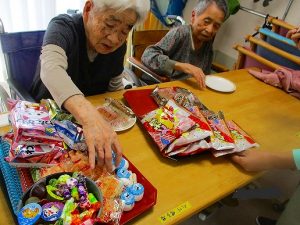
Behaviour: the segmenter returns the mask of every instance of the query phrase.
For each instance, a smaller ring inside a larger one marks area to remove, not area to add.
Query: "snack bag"
[[[74,116],[69,113],[59,108],[55,101],[51,99],[42,99],[41,101],[41,105],[45,107],[49,112],[50,119],[53,120],[59,120],[57,121],[68,120],[74,122],[76,122]]]
[[[253,147],[259,147],[259,145],[243,130],[233,121],[231,119],[230,121],[226,121],[228,129],[230,130],[231,135],[233,138],[236,146],[235,151],[236,152],[238,152],[246,150]]]
[[[59,121],[55,120],[57,121],[54,121],[54,126],[60,137],[63,138],[64,141],[71,149],[76,150],[85,151],[87,148],[85,141],[84,142],[83,130],[80,126],[68,120]]]
[[[161,151],[170,144],[177,138],[181,136],[181,134],[188,130],[192,128],[196,123],[195,121],[191,119],[191,114],[187,111],[178,106],[173,100],[169,100],[167,104],[164,106],[152,111],[144,116],[141,122],[146,129],[148,131],[152,138],[158,146]]]
[[[14,134],[14,141],[18,143],[21,141],[30,141],[29,137],[33,137],[37,142],[41,143],[45,141],[45,139],[49,139],[49,141],[55,141],[59,142],[61,139],[56,132],[53,125],[51,124],[49,115],[47,110],[42,106],[38,104],[25,101],[18,101],[11,110],[10,117]],[[22,138],[24,134],[24,140]]]
[[[176,93],[175,89],[173,87],[165,88],[159,88],[158,86],[152,91],[151,95],[155,101],[159,106],[164,106],[169,100],[173,99]]]
[[[213,136],[211,138],[211,147],[215,150],[226,150],[233,149],[235,148],[235,144],[233,139],[231,136],[229,129],[228,129],[224,119],[222,119],[211,111],[206,111],[205,114],[208,122],[213,132]]]

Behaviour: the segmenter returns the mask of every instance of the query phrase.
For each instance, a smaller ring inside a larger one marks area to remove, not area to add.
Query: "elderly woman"
[[[101,116],[90,102],[86,100],[84,96],[99,94],[107,91],[120,89],[121,77],[123,69],[123,61],[126,50],[126,39],[132,27],[137,23],[143,20],[149,11],[150,5],[149,0],[124,0],[120,1],[104,0],[86,0],[82,14],[66,15],[59,15],[51,20],[45,33],[41,57],[40,61],[31,91],[31,93],[37,101],[43,98],[52,98],[57,102],[60,107],[63,107],[71,113],[83,127],[86,143],[88,147],[90,167],[94,169],[95,161],[95,154],[98,153],[98,161],[100,165],[105,165],[111,172],[112,168],[112,151],[116,152],[116,164],[120,163],[121,155],[121,148],[116,134],[111,127]]]
[[[143,64],[158,74],[164,76],[168,76],[173,80],[187,78],[190,74],[195,78],[200,88],[206,87],[204,80],[205,74],[209,74],[213,56],[212,47],[213,41],[216,34],[223,22],[227,16],[228,12],[226,0],[200,0],[192,12],[191,25],[180,26],[169,31],[161,41],[154,45],[147,48],[143,54],[142,59]]]

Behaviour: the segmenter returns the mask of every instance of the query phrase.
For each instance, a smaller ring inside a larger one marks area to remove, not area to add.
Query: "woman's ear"
[[[91,12],[94,5],[92,1],[91,0],[87,0],[85,3],[83,10],[83,17],[86,22],[88,18],[88,16]]]
[[[196,14],[195,10],[193,10],[192,13],[191,18],[191,22],[190,20],[191,24],[193,24],[195,20]]]

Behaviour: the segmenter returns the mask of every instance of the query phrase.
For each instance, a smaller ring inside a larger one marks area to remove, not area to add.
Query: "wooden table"
[[[130,224],[150,225],[161,224],[176,224],[186,219],[231,193],[236,189],[245,185],[254,179],[258,175],[253,173],[247,173],[231,163],[227,157],[215,158],[208,152],[195,157],[176,162],[162,157],[159,153],[157,148],[138,122],[133,128],[118,135],[125,155],[159,191],[156,205],[150,210],[133,220]],[[218,74],[232,81],[237,85],[237,90],[233,93],[228,94],[220,93],[207,89],[203,91],[198,89],[193,80],[181,81],[160,84],[160,87],[177,86],[187,88],[197,95],[206,106],[215,111],[222,110],[227,119],[233,119],[261,145],[261,150],[282,151],[287,151],[300,146],[300,101],[279,89],[275,88],[255,79],[244,70],[239,70]],[[95,105],[103,104],[105,96],[122,99],[123,91],[119,91],[87,98]],[[11,219],[7,214],[7,206],[4,200],[0,197],[0,217],[4,224],[10,224]],[[166,213],[170,212],[180,206],[182,211],[174,216],[168,217]],[[163,223],[159,220],[164,214],[168,219]]]

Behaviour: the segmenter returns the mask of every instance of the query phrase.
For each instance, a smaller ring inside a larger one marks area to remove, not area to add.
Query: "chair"
[[[256,67],[262,69],[268,70],[270,71],[275,70],[280,68],[281,66],[277,64],[266,59],[252,51],[248,48],[238,44],[233,47],[235,48],[238,52],[239,53],[237,61],[234,67],[235,70],[239,69],[252,67]]]
[[[286,36],[286,33],[290,30],[296,28],[296,27],[280,19],[270,16],[267,19],[267,20],[271,25],[272,23],[272,31],[276,33],[281,35],[282,36]]]
[[[150,45],[156,44],[158,42],[167,34],[168,30],[144,30],[138,31],[134,30],[132,31],[131,40],[131,55],[127,60],[131,65],[135,67],[136,68],[132,68],[132,69],[136,75],[137,75],[140,79],[142,74],[144,71],[144,74],[150,77],[158,83],[170,81],[170,78],[165,76],[161,76],[155,73],[148,68],[144,65],[142,64],[141,59],[143,53],[146,48]],[[229,69],[222,65],[214,62],[212,65],[212,70],[219,72],[222,72],[229,71]]]
[[[34,99],[29,93],[40,55],[45,31],[28,31],[24,32],[4,33],[3,23],[0,35],[0,39],[2,50],[5,60],[8,77],[7,81],[9,85],[12,97],[18,99],[26,100],[34,102]]]
[[[274,31],[268,30],[270,29],[262,28],[259,27],[255,29],[260,33],[261,39],[273,46],[283,50],[291,54],[298,56],[300,56],[300,51],[299,48],[298,50],[294,41],[290,39],[273,32]]]
[[[260,39],[251,36],[251,35],[247,35],[249,36],[246,36],[245,40],[250,42],[250,46],[252,51],[268,60],[280,65],[283,66],[293,69],[298,70],[300,70],[300,57],[289,53],[270,44]]]
[[[140,78],[141,78],[143,72],[146,74],[158,83],[165,82],[171,80],[167,77],[161,76],[153,72],[144,65],[142,64],[141,59],[143,53],[146,48],[150,45],[152,45],[158,42],[167,34],[168,30],[143,30],[139,31],[133,30],[132,32],[131,41],[132,45],[131,46],[131,55],[127,60],[131,65],[135,67],[136,68],[132,68],[133,72]]]

